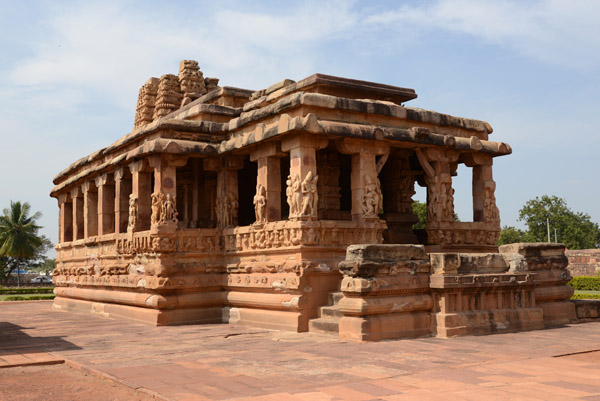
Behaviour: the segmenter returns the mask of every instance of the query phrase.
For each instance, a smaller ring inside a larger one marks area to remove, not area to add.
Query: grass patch
[[[576,293],[569,299],[576,300],[593,300],[597,299],[600,300],[600,294],[580,293]]]
[[[18,288],[0,288],[0,295],[20,295],[41,294],[52,294],[55,287],[20,287]]]
[[[54,299],[55,295],[53,294],[21,294],[19,295],[0,295],[0,301],[12,301],[33,300],[39,300]]]

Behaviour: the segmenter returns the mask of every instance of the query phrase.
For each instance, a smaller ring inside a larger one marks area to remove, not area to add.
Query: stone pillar
[[[454,190],[452,187],[452,181],[450,167],[450,163],[457,162],[458,154],[451,151],[445,151],[429,148],[424,149],[416,149],[416,153],[419,161],[425,173],[425,178],[427,185],[428,223],[447,222],[454,222],[454,207],[453,200]]]
[[[85,181],[82,185],[84,204],[84,237],[87,238],[98,235],[98,193],[96,192],[96,188],[93,181]]]
[[[147,170],[147,164],[145,160],[141,160],[136,162],[131,163],[129,167],[132,175],[132,190],[131,199],[137,203],[137,215],[133,221],[135,221],[135,227],[128,227],[128,232],[130,228],[134,232],[147,230],[150,228],[151,206],[151,174]],[[130,221],[133,208],[130,207]]]
[[[200,168],[199,159],[192,159],[192,189],[191,193],[192,197],[191,204],[192,209],[191,212],[191,218],[193,227],[198,227],[199,220],[200,218],[199,214],[200,206],[199,196],[200,178]]]
[[[113,174],[115,183],[114,215],[115,227],[115,233],[126,233],[127,231],[129,209],[129,196],[132,190],[132,186],[131,179],[125,177],[127,170],[122,167],[115,170]]]
[[[63,193],[58,196],[59,210],[59,243],[69,242],[73,240],[73,210],[72,203],[69,198],[69,193]]]
[[[281,172],[280,159],[282,153],[278,152],[276,143],[268,143],[250,154],[250,160],[258,163],[257,187],[261,185],[265,188],[266,194],[266,215],[265,217],[267,222],[281,220]]]
[[[239,206],[238,189],[238,177],[237,170],[244,168],[244,162],[242,157],[229,156],[223,159],[213,158],[209,158],[203,159],[203,166],[205,171],[217,171],[217,186],[215,208],[217,224],[218,228],[232,227],[238,225],[238,210]]]
[[[78,186],[71,190],[72,208],[73,216],[72,220],[73,224],[73,240],[79,240],[84,238],[84,203],[81,188]]]
[[[383,204],[382,194],[378,177],[376,158],[377,155],[383,155],[389,153],[389,144],[350,139],[345,139],[338,144],[338,149],[343,153],[352,155],[351,179],[352,201],[352,217],[354,221],[369,219],[377,219]]]
[[[318,201],[317,186],[318,180],[316,160],[316,150],[322,149],[326,147],[328,142],[326,138],[316,136],[309,134],[298,134],[282,139],[281,146],[283,152],[290,152],[290,174],[288,178],[286,192],[290,209],[290,219],[313,220],[317,218],[317,207]]]
[[[115,189],[114,182],[112,179],[112,175],[104,174],[97,177],[95,183],[98,190],[98,235],[110,234],[115,232],[115,221],[114,223],[115,215]]]
[[[176,168],[183,166],[187,163],[187,158],[183,157],[176,158],[165,155],[157,155],[149,158],[149,165],[153,168],[154,174],[154,190],[152,194],[151,219],[151,225],[153,230],[159,226],[169,226],[171,230],[177,228],[178,214],[176,207],[177,184],[176,179]]]

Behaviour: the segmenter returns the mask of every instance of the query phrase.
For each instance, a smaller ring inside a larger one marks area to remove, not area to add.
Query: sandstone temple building
[[[218,86],[218,79],[204,77],[196,62],[185,60],[179,64],[179,74],[149,79],[140,89],[133,130],[110,145],[74,162],[55,177],[51,195],[58,200],[60,215],[57,267],[54,274],[56,308],[128,319],[159,325],[215,323],[234,323],[291,331],[322,330],[337,333],[341,339],[375,340],[435,335],[442,337],[467,334],[538,329],[575,320],[575,307],[567,300],[572,293],[562,244],[518,244],[496,247],[500,226],[492,171],[494,158],[511,154],[510,145],[490,140],[492,129],[489,123],[406,106],[417,95],[413,89],[318,74],[297,81],[285,80],[258,91]],[[455,222],[452,180],[460,164],[468,167],[472,175],[472,222]],[[425,230],[412,229],[417,220],[412,208],[415,184],[427,188],[427,220]]]

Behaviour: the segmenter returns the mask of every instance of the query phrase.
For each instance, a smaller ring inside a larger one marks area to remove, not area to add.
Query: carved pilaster
[[[318,194],[317,190],[318,180],[316,158],[316,150],[322,149],[326,147],[328,142],[326,138],[318,137],[307,134],[299,134],[283,139],[281,147],[284,152],[290,151],[290,174],[287,180],[286,197],[290,208],[290,212],[289,216],[290,220],[316,220],[317,216]]]

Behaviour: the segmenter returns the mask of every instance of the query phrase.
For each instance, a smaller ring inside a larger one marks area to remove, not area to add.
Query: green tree
[[[501,230],[499,238],[497,244],[498,246],[508,244],[524,242],[535,242],[531,237],[531,235],[526,231],[521,230],[516,228],[512,226],[504,226]]]
[[[427,207],[426,203],[423,203],[419,201],[413,201],[412,207],[414,212],[418,219],[418,222],[413,225],[413,229],[425,229],[425,224],[427,220]]]
[[[526,223],[531,241],[540,242],[548,241],[547,226],[547,220],[550,226],[551,240],[554,240],[554,230],[556,230],[557,241],[565,244],[568,249],[586,249],[600,247],[600,228],[598,224],[591,221],[589,215],[578,212],[574,212],[569,209],[564,199],[554,196],[544,195],[528,201],[519,212],[519,220]]]
[[[425,225],[427,220],[428,215],[427,210],[427,204],[419,201],[413,201],[412,206],[413,212],[418,218],[418,222],[413,225],[412,229],[425,229]],[[457,214],[454,212],[454,217],[455,221],[459,222],[460,220]]]
[[[36,224],[36,220],[41,217],[41,213],[37,212],[30,216],[30,203],[10,202],[10,208],[4,208],[2,217],[0,215],[0,257],[6,257],[14,259],[17,276],[18,287],[20,284],[20,272],[22,261],[34,256],[36,251],[43,243],[42,237],[38,236],[38,231],[41,227]]]

